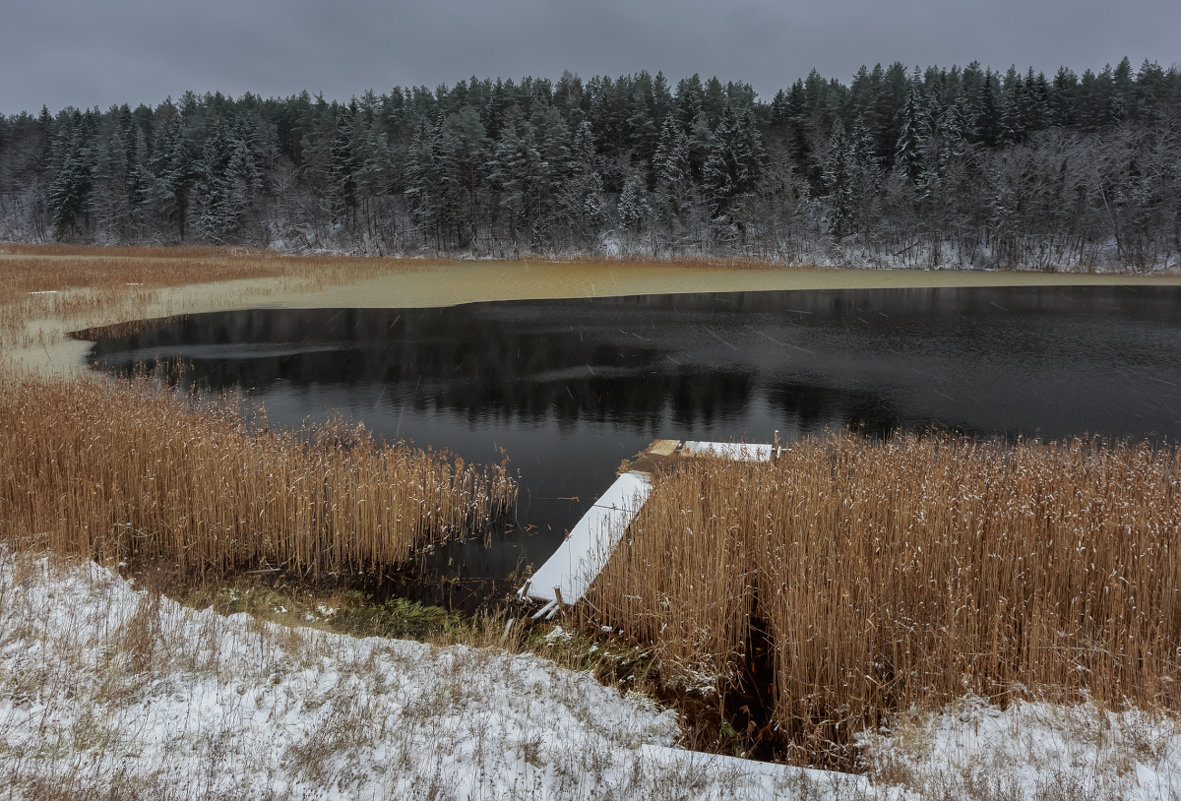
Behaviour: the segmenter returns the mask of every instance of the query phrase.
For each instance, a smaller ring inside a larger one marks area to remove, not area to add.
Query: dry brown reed
[[[357,572],[399,565],[432,544],[477,532],[515,504],[516,487],[505,466],[477,469],[443,453],[377,443],[364,429],[335,424],[292,433],[248,426],[235,403],[203,401],[166,392],[147,381],[78,382],[27,380],[0,386],[0,536],[18,545],[83,555],[108,563],[142,560],[175,565],[180,576],[203,577],[249,568],[273,567],[318,576],[330,571]]]
[[[314,291],[332,285],[365,279],[385,272],[418,269],[425,262],[369,259],[332,256],[283,256],[265,251],[230,248],[191,247],[181,248],[108,248],[50,245],[0,245],[0,361],[8,350],[52,345],[63,337],[65,331],[145,318],[153,308],[154,315],[188,312],[183,295],[177,302],[160,306],[163,289],[196,284],[219,285],[228,303],[277,291]]]
[[[1089,695],[1104,703],[1178,706],[1181,701],[1181,565],[1177,537],[1181,527],[1181,449],[1078,438],[1053,444],[982,442],[946,435],[899,435],[882,442],[845,434],[805,439],[774,465],[708,459],[680,461],[657,476],[653,493],[588,598],[597,620],[655,643],[667,680],[686,688],[763,694],[779,737],[813,755],[847,741],[848,733],[882,724],[894,713],[934,707],[970,693],[1003,701],[1016,694],[1066,699]],[[752,644],[767,636],[772,687],[749,688]]]
[[[131,287],[160,287],[258,277],[274,277],[282,274],[283,266],[279,259],[263,254],[251,254],[247,256],[217,255],[184,251],[153,255],[151,251],[134,254],[101,252],[93,254],[40,252],[0,258],[0,302],[12,302],[31,292],[60,292],[73,289],[112,290],[124,291]]]
[[[31,316],[52,316],[71,320],[81,313],[114,310],[124,317],[134,313],[139,296],[166,287],[250,279],[287,279],[290,288],[313,289],[395,270],[416,269],[433,262],[422,260],[367,259],[333,255],[287,256],[260,250],[203,247],[109,248],[53,245],[0,245],[0,332]]]

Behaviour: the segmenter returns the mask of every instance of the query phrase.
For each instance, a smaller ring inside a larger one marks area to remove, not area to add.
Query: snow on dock
[[[651,488],[649,474],[633,471],[619,476],[578,522],[550,559],[537,569],[519,594],[547,603],[536,617],[554,613],[560,605],[577,603],[606,564],[612,551],[647,498]]]
[[[550,618],[564,605],[571,605],[579,601],[604,568],[613,550],[647,499],[651,489],[650,474],[642,467],[651,460],[682,456],[712,457],[754,461],[769,461],[783,450],[778,445],[665,440],[656,440],[639,456],[637,468],[619,476],[578,522],[552,556],[538,568],[517,594],[521,597],[543,602],[544,606],[534,615],[534,619]]]
[[[722,458],[728,458],[741,461],[770,461],[777,448],[770,444],[756,444],[686,441],[681,448],[682,455],[701,456],[712,456]]]

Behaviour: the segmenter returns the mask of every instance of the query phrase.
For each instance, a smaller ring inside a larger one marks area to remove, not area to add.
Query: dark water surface
[[[521,564],[541,563],[612,478],[619,463],[657,438],[770,441],[776,428],[787,437],[851,426],[875,434],[937,426],[975,434],[1054,438],[1083,433],[1181,440],[1181,287],[1026,287],[769,292],[481,303],[440,309],[257,310],[197,315],[165,321],[138,335],[110,338],[95,330],[92,365],[123,372],[167,359],[190,363],[189,379],[214,388],[241,386],[265,403],[270,421],[293,424],[338,410],[388,438],[405,437],[422,446],[446,447],[473,461],[498,461],[503,447],[522,478],[518,528],[539,530],[534,536],[508,536],[488,550],[469,542],[448,555],[467,576],[506,576]]]

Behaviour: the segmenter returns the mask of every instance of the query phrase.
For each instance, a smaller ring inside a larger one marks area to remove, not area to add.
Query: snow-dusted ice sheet
[[[572,604],[580,599],[605,566],[613,549],[649,495],[651,487],[648,476],[639,472],[629,472],[618,477],[580,520],[550,558],[536,570],[527,587],[526,594],[533,599],[554,603],[560,590],[562,603]]]

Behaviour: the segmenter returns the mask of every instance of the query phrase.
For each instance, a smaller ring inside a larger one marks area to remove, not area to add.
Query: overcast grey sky
[[[451,84],[464,77],[560,76],[567,69],[584,77],[661,70],[672,81],[694,73],[750,82],[764,99],[814,69],[847,82],[860,64],[961,65],[974,60],[1004,71],[1010,64],[1051,73],[1061,66],[1098,69],[1127,55],[1137,69],[1145,57],[1166,67],[1181,62],[1181,0],[828,0],[824,3],[793,0],[448,0],[417,3],[389,0],[190,0],[4,0],[0,44],[0,114],[49,108],[152,104],[188,90],[284,97],[304,89],[342,100],[371,88],[381,93],[394,86]]]

